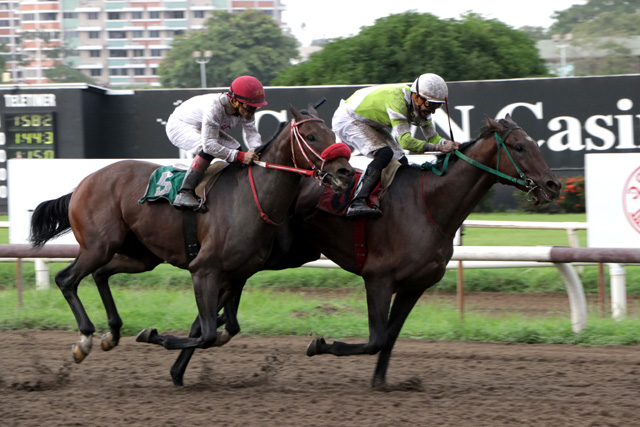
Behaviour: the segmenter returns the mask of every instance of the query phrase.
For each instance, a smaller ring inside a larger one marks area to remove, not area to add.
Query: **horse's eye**
[[[523,152],[524,150],[524,146],[521,144],[516,144],[514,147],[517,152]]]
[[[312,134],[308,134],[306,137],[306,140],[311,142],[316,141],[316,137]]]

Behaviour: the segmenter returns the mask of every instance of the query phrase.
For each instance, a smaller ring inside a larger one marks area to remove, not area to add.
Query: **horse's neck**
[[[444,229],[455,232],[496,182],[496,177],[458,158],[444,176],[436,176],[428,172],[428,177],[422,186],[423,196],[428,207],[429,213]],[[482,150],[479,145],[471,147],[465,154],[480,163],[487,164],[491,158],[495,157],[495,150]]]
[[[287,206],[293,202],[301,177],[298,173],[273,170],[264,170],[261,168],[255,168],[256,186],[267,188],[270,194],[278,194],[278,197],[269,197],[269,201],[275,203],[286,204]],[[292,159],[291,144],[288,136],[283,133],[271,145],[268,150],[260,154],[260,160],[271,164],[291,167],[295,166]],[[280,207],[274,206],[274,210]],[[269,206],[265,206],[265,211]]]

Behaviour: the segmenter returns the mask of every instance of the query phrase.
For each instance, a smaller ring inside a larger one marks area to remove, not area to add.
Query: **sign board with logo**
[[[614,153],[586,154],[585,161],[586,201],[588,229],[588,247],[640,248],[640,153],[618,154]]]

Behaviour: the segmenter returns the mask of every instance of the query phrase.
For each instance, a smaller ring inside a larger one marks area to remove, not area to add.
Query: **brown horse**
[[[289,230],[294,239],[288,253],[273,257],[265,267],[271,269],[296,267],[319,258],[322,253],[341,267],[364,278],[369,320],[369,339],[367,343],[355,344],[336,341],[330,344],[319,337],[309,344],[306,355],[330,354],[341,356],[380,353],[372,381],[372,387],[384,387],[392,349],[406,319],[425,290],[440,281],[453,254],[453,237],[472,210],[496,182],[512,185],[531,194],[538,202],[548,203],[558,196],[561,184],[545,162],[535,141],[508,116],[498,121],[489,119],[476,140],[463,144],[456,155],[441,155],[436,170],[448,169],[442,177],[414,166],[400,167],[391,186],[381,202],[382,217],[368,219],[365,225],[366,262],[360,266],[354,250],[354,228],[363,225],[361,221],[333,215],[316,208],[324,190],[308,180],[303,180]],[[224,310],[226,327],[233,331],[239,330],[236,316],[239,294],[230,299]],[[170,371],[175,383],[180,384],[192,351],[184,350]],[[197,336],[198,322],[197,318],[191,333]]]
[[[73,349],[74,360],[79,363],[90,353],[94,328],[78,296],[77,287],[81,280],[89,274],[93,275],[107,313],[110,331],[102,337],[102,348],[108,351],[118,344],[122,322],[109,289],[108,278],[114,274],[149,271],[163,261],[190,271],[194,287],[201,333],[196,337],[181,337],[159,334],[154,330],[143,331],[139,340],[159,344],[168,349],[201,348],[225,344],[228,332],[217,333],[216,315],[230,296],[238,294],[247,279],[262,268],[271,255],[279,224],[285,221],[298,191],[302,173],[312,170],[316,177],[330,184],[335,191],[343,191],[352,183],[354,171],[348,162],[348,150],[334,150],[344,144],[335,144],[335,135],[310,105],[308,112],[302,113],[291,107],[293,119],[290,126],[260,150],[261,161],[284,168],[290,171],[263,169],[232,164],[222,171],[206,201],[206,213],[197,214],[197,239],[201,249],[190,263],[186,253],[183,232],[183,214],[167,203],[137,203],[144,194],[151,174],[159,165],[137,161],[125,161],[112,164],[86,177],[73,192],[58,199],[41,203],[34,211],[31,222],[31,240],[34,246],[40,246],[50,239],[71,229],[80,245],[78,256],[70,265],[58,273],[55,278],[75,317],[82,337]]]

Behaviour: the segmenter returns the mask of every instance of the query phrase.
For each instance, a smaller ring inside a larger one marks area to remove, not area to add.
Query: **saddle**
[[[172,204],[178,192],[181,187],[186,173],[186,169],[176,166],[163,166],[156,169],[151,175],[144,195],[137,203],[151,202],[165,200]],[[195,190],[196,195],[205,201],[208,193],[211,189],[218,177],[220,172],[229,164],[221,161],[214,162],[207,169],[203,178]]]
[[[364,171],[357,169],[354,180],[350,187],[343,193],[336,193],[329,187],[325,188],[316,208],[328,213],[339,216],[344,216],[353,197],[355,192],[356,184]],[[369,196],[369,200],[372,205],[379,205],[386,192],[392,183],[396,173],[401,164],[396,160],[392,160],[388,166],[383,169],[380,180]]]

